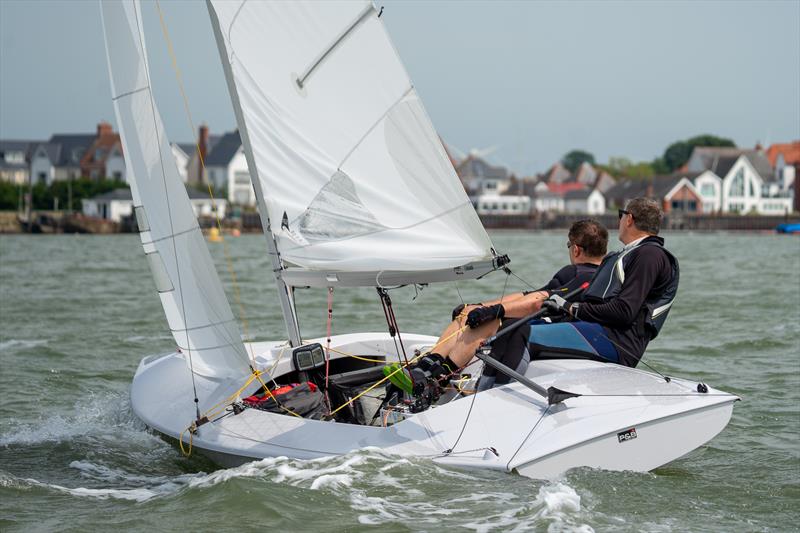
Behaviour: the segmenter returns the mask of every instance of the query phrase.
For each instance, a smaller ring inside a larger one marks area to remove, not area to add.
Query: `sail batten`
[[[425,279],[425,272],[438,272],[492,259],[490,242],[400,60],[371,2],[249,2],[242,4],[208,0],[212,18],[219,25],[218,44],[237,112],[240,130],[247,132],[250,168],[256,190],[265,193],[258,203],[283,262],[316,272],[413,272],[415,279]]]
[[[229,305],[175,162],[151,90],[144,37],[140,24],[141,14],[139,0],[124,0],[120,2],[100,2],[114,107],[125,155],[126,167],[142,244],[170,330],[177,345],[188,355],[187,360],[193,371],[203,375],[225,377],[241,376],[248,373],[248,359],[238,326]]]

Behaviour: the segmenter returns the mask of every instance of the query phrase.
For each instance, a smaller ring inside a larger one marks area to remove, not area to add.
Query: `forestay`
[[[240,376],[248,373],[248,361],[239,330],[223,290],[174,159],[158,112],[152,96],[139,3],[131,0],[120,2],[100,2],[114,106],[124,149],[126,165],[142,242],[171,331],[178,345],[198,373],[217,376]]]
[[[491,244],[371,2],[256,2],[207,0],[262,215],[269,220],[283,263],[298,267],[283,272],[284,279],[299,270],[299,284],[315,284],[310,271],[341,273],[397,272],[417,273],[411,278],[425,282],[425,273],[481,262],[491,270]],[[350,278],[353,284],[375,284],[375,275]]]

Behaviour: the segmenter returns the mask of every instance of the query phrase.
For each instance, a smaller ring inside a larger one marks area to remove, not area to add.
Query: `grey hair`
[[[639,197],[631,200],[627,203],[625,211],[628,211],[633,218],[635,227],[641,231],[645,232],[652,235],[657,235],[660,230],[663,217],[663,212],[658,202],[652,199],[643,197]]]

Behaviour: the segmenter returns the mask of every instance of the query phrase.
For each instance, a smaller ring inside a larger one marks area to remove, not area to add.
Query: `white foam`
[[[13,418],[4,423],[4,433],[0,435],[0,446],[31,445],[49,442],[59,442],[87,436],[99,436],[104,438],[120,431],[125,432],[125,442],[149,443],[163,441],[145,431],[145,426],[131,413],[127,393],[110,393],[98,396],[91,395],[79,401],[74,408],[74,415],[51,414],[34,422],[19,422]]]
[[[27,349],[45,345],[48,343],[48,340],[42,339],[10,339],[5,341],[0,342],[0,351],[5,351],[10,349],[15,348]]]

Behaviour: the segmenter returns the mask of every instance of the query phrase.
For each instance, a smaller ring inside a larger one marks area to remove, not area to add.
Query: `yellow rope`
[[[177,60],[159,0],[155,1],[158,12],[161,26],[178,84],[184,107],[192,136],[195,136],[195,128],[183,82],[181,72],[178,66]],[[239,309],[245,339],[249,339],[248,324],[244,307],[241,298],[236,275],[226,242],[223,238],[223,252],[227,265],[227,269],[231,278],[235,301]],[[222,227],[216,202],[210,182],[207,185],[218,230],[222,236]],[[195,142],[195,147],[202,172],[205,174],[206,169],[203,155],[200,149],[199,142]],[[248,352],[252,365],[255,369],[255,359],[251,346]]]
[[[332,415],[359,398],[385,382],[397,373],[403,370],[421,358],[430,353],[438,346],[463,331],[468,327],[465,325],[439,341],[427,351],[420,354],[413,358],[405,365],[400,364],[400,366],[394,371],[343,404],[338,407],[329,414]]]

